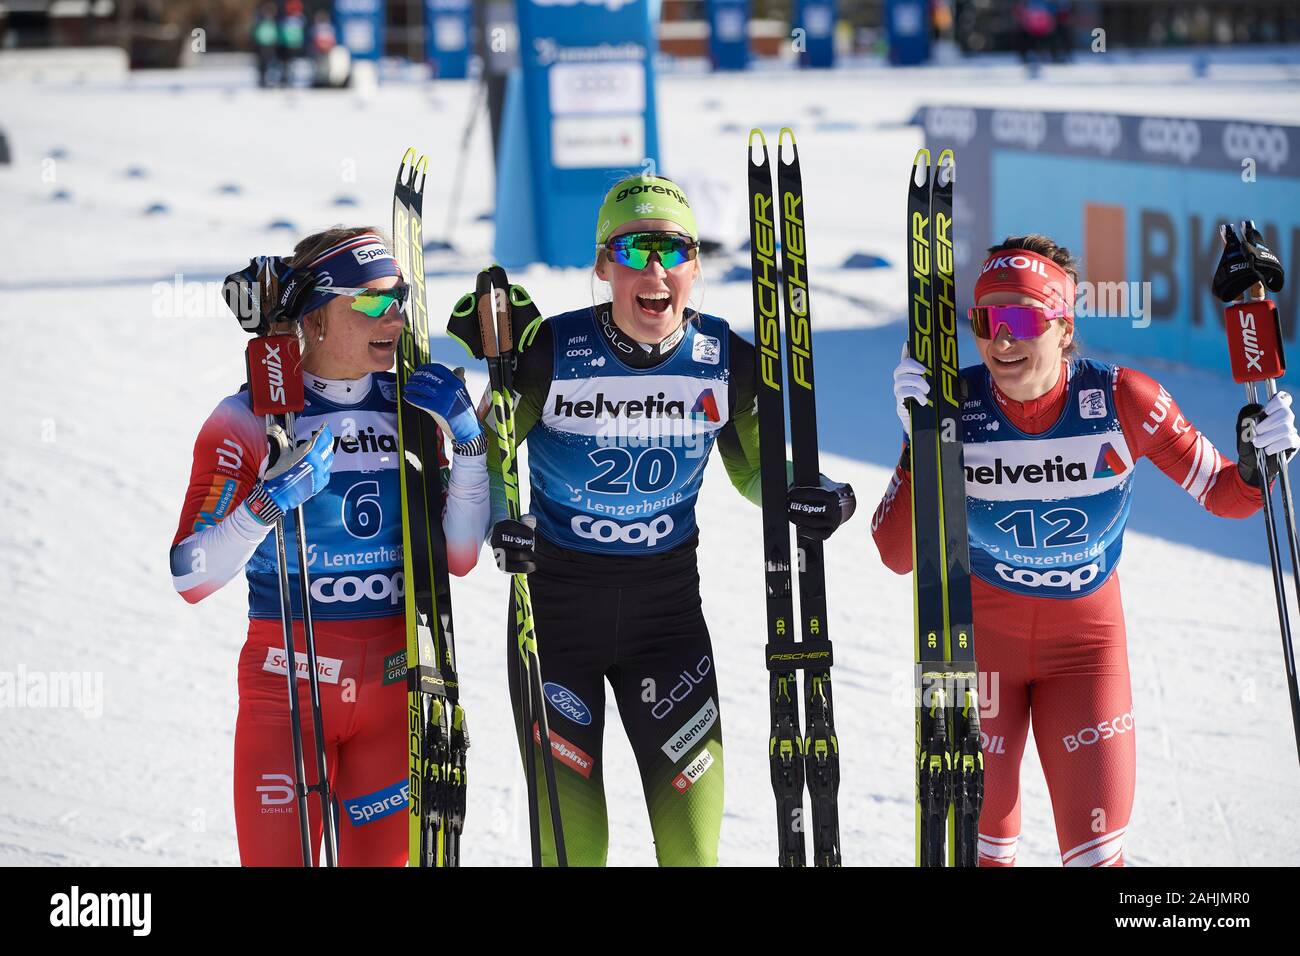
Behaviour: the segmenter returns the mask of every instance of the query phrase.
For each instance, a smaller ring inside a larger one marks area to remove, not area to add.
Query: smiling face
[[[1073,327],[1059,319],[1051,322],[1046,332],[1036,338],[1019,340],[1012,337],[1006,327],[1001,327],[993,339],[974,338],[981,358],[989,369],[995,383],[1005,396],[1018,401],[1027,401],[1043,396],[1056,385],[1064,352],[1073,339]],[[976,304],[980,306],[1003,305],[1027,305],[1042,306],[1042,302],[1034,297],[1012,292],[994,292],[981,297]]]
[[[699,269],[698,259],[686,261],[670,269],[665,269],[656,255],[652,254],[644,270],[637,270],[614,262],[602,251],[595,268],[596,276],[611,285],[613,316],[616,325],[635,340],[649,344],[657,344],[679,328]],[[615,235],[637,232],[673,232],[686,235],[678,225],[666,220],[643,219],[629,222],[619,227]]]
[[[323,378],[336,379],[356,379],[373,372],[387,371],[393,366],[399,337],[403,327],[404,316],[395,306],[379,318],[371,318],[351,308],[352,297],[347,296],[333,296],[324,307],[304,318],[305,346],[303,360],[304,369]],[[388,276],[365,282],[363,287],[378,289],[392,288],[400,281],[396,276]]]

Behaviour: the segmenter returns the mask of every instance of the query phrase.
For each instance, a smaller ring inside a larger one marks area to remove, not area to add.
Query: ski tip
[[[760,128],[752,128],[749,134],[748,149],[751,165],[763,165],[766,163],[767,151],[767,145],[764,133]],[[755,160],[755,144],[756,138],[761,151],[761,160]]]
[[[938,166],[937,181],[941,184],[947,186],[955,180],[955,152],[950,148],[946,148],[940,154],[938,161]]]
[[[784,127],[779,131],[778,142],[778,154],[783,158],[786,147],[786,140],[789,139],[789,148],[792,153],[791,163],[797,161],[798,157],[798,149],[793,130],[788,127]]]
[[[404,167],[414,162],[414,159],[417,154],[414,147],[408,147],[404,153],[399,167]]]
[[[930,150],[921,147],[916,153],[910,176],[910,185],[915,189],[923,189],[929,187],[930,177]]]

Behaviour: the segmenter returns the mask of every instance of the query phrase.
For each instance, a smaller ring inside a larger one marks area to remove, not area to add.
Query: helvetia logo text
[[[398,450],[398,442],[396,434],[376,431],[373,426],[368,426],[363,430],[341,434],[334,438],[334,452],[346,454],[386,452],[396,454]]]
[[[555,416],[584,419],[615,418],[668,418],[681,419],[686,417],[685,402],[678,400],[666,400],[665,393],[660,392],[655,395],[648,395],[642,400],[631,400],[609,401],[603,392],[598,392],[592,400],[572,401],[559,394],[555,396],[554,412]]]
[[[653,547],[661,540],[672,532],[674,525],[671,516],[661,515],[648,522],[637,522],[624,524],[608,519],[595,519],[586,515],[577,515],[571,519],[571,528],[578,536],[604,543],[622,542],[629,544],[643,544],[648,547]]]
[[[1003,563],[995,564],[995,570],[1004,581],[1032,588],[1068,589],[1072,592],[1078,592],[1096,579],[1101,572],[1099,565],[1095,562],[1079,567],[1039,571],[1027,568],[1013,568]]]
[[[1031,484],[1086,481],[1089,477],[1087,465],[1084,461],[1066,462],[1061,454],[1034,464],[1006,464],[1001,457],[996,458],[992,465],[965,466],[967,482],[985,485],[998,485],[1027,483]]]

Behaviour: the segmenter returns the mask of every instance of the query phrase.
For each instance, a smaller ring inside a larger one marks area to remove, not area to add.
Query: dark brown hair
[[[1079,262],[1069,249],[1059,244],[1046,235],[1032,233],[1016,236],[1008,236],[1000,243],[988,248],[988,255],[1007,251],[1018,250],[1029,251],[1052,261],[1062,268],[1076,284],[1079,280]],[[1078,330],[1076,324],[1071,344],[1064,349],[1064,357],[1070,359],[1079,353],[1078,338]]]

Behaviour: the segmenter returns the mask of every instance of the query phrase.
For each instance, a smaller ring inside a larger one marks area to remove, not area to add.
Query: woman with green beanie
[[[716,865],[723,806],[723,756],[719,700],[710,635],[701,611],[696,504],[707,459],[716,442],[732,485],[755,504],[760,503],[754,348],[718,317],[701,313],[688,305],[700,273],[698,232],[689,202],[678,184],[656,176],[631,176],[612,187],[597,214],[595,276],[610,285],[610,300],[551,317],[540,325],[519,354],[514,378],[516,435],[527,442],[531,503],[527,522],[498,521],[491,537],[498,564],[506,572],[529,572],[568,861],[579,866],[605,864],[609,826],[603,786],[602,737],[608,683],[639,766],[660,865]],[[791,520],[807,533],[826,538],[854,511],[852,488],[824,481],[822,487],[790,488]],[[545,859],[554,863],[548,807],[539,807]],[[511,683],[512,704],[519,715],[520,687]],[[505,512],[499,488],[494,490],[494,511]]]

